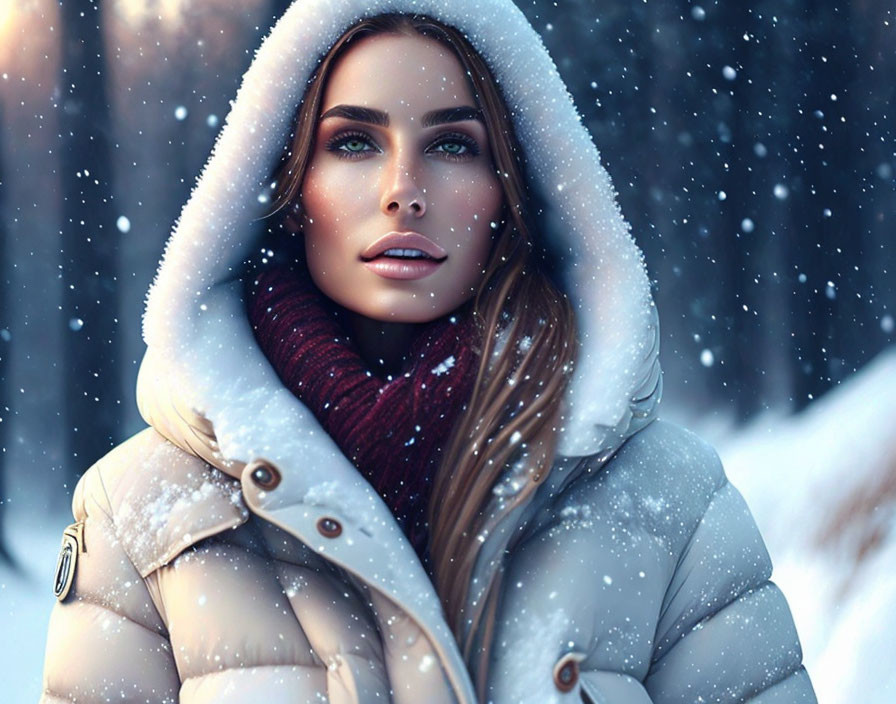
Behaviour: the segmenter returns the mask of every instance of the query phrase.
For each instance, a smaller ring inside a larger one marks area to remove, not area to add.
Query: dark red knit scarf
[[[479,358],[473,347],[475,328],[467,307],[424,325],[411,346],[402,372],[391,380],[379,378],[366,365],[339,319],[339,308],[316,287],[301,264],[270,266],[259,271],[247,283],[247,309],[257,342],[283,382],[312,412],[345,454],[385,500],[423,561],[428,567],[426,511],[434,475],[450,433],[471,394]]]

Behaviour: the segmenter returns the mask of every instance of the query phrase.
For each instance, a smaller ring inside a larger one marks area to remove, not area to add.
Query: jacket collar
[[[511,0],[346,0],[337,4],[322,0],[294,3],[263,43],[246,75],[210,158],[177,223],[148,296],[143,331],[148,350],[138,380],[138,402],[144,418],[172,441],[241,481],[244,464],[261,456],[277,464],[283,472],[282,486],[259,500],[259,511],[271,514],[299,505],[336,516],[368,551],[328,549],[327,557],[376,586],[417,619],[447,653],[449,671],[458,663],[435,591],[387,507],[302,404],[279,381],[255,343],[242,305],[241,284],[234,274],[257,247],[268,176],[289,133],[295,109],[316,62],[343,31],[360,17],[387,11],[412,11],[437,17],[463,31],[488,62],[501,85],[529,164],[528,181],[543,210],[538,231],[561,262],[561,281],[575,308],[580,342],[579,359],[565,399],[565,414],[557,451],[559,466],[568,467],[535,494],[540,503],[571,482],[586,463],[592,469],[654,417],[661,393],[658,320],[643,259],[618,208],[610,179],[555,67],[536,32]],[[531,496],[524,502],[509,500],[519,482],[509,467],[496,489],[489,515],[494,528],[485,539],[476,574],[487,581],[519,521],[533,513]],[[462,672],[449,672],[460,693],[471,692]],[[311,530],[297,536],[314,548],[320,537]],[[594,457],[594,463],[574,462],[581,457]]]
[[[171,441],[241,481],[243,496],[253,512],[290,532],[314,550],[387,596],[419,624],[438,654],[460,702],[476,702],[469,675],[443,614],[438,596],[417,556],[386,504],[339,449],[310,411],[282,385],[256,343],[244,309],[240,280],[212,287],[203,300],[203,312],[182,352],[193,366],[194,376],[172,375],[173,367],[149,347],[138,377],[138,404],[145,419]],[[275,491],[259,491],[246,472],[246,463],[261,457],[278,467],[283,478]],[[182,524],[158,535],[175,539],[171,544],[156,546],[156,552],[170,559],[195,541],[176,539],[178,534],[193,532]],[[322,518],[335,518],[343,528],[340,540],[324,540],[315,527]],[[184,389],[199,391],[192,398],[205,400],[203,405],[179,403]],[[217,440],[202,432],[202,425],[211,421]],[[239,522],[220,521],[220,531]],[[181,515],[171,510],[169,521],[177,521]],[[182,404],[191,410],[178,412]]]

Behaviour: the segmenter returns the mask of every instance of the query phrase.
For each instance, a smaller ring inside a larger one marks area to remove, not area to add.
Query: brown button
[[[342,527],[340,523],[334,519],[329,517],[323,517],[317,521],[317,529],[324,537],[331,538],[338,537],[342,531]]]
[[[264,460],[255,460],[248,465],[247,469],[254,484],[265,491],[270,491],[278,486],[282,478],[278,469],[272,464]]]
[[[578,682],[579,674],[579,662],[582,658],[581,654],[573,653],[567,653],[555,665],[553,674],[556,687],[563,692],[568,692],[572,690]]]

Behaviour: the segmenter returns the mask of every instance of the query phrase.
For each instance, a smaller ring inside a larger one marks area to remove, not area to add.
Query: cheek
[[[303,183],[300,201],[303,213],[315,222],[332,220],[335,214],[337,188],[332,175],[319,168],[311,167],[308,172]]]
[[[498,231],[492,228],[492,222],[498,222],[501,216],[504,199],[504,194],[497,179],[491,175],[482,186],[472,194],[472,208],[478,215],[477,244],[478,260],[484,268]]]
[[[500,212],[500,207],[503,199],[503,195],[499,185],[495,182],[489,182],[474,191],[471,195],[471,209],[479,215],[480,220],[493,220]]]
[[[489,174],[484,177],[463,180],[462,185],[447,184],[444,190],[446,212],[459,219],[462,233],[478,235],[485,231],[490,231],[490,223],[500,215],[503,195],[499,182]]]
[[[485,179],[474,184],[473,188],[461,190],[454,194],[453,213],[463,213],[462,218],[453,222],[457,235],[454,245],[455,251],[462,255],[459,261],[467,279],[465,285],[474,285],[489,257],[496,232],[490,225],[500,218],[504,196],[500,189],[500,185],[495,179]]]
[[[328,271],[332,274],[335,270],[334,266],[344,255],[340,247],[346,243],[346,227],[350,226],[357,210],[358,192],[345,187],[346,175],[338,169],[323,167],[310,167],[303,183],[300,199],[305,248],[309,264]]]
[[[335,191],[320,171],[309,171],[304,181],[300,200],[302,213],[304,241],[307,260],[312,276],[318,286],[323,286],[323,272],[332,273],[328,255],[333,255],[333,242],[338,240],[334,227],[340,218],[336,210]]]
[[[335,239],[341,242],[349,235],[355,232],[359,224],[367,221],[377,210],[377,197],[370,174],[359,174],[357,169],[341,168],[337,166],[309,171],[303,183],[300,200],[302,213],[302,227],[307,237],[314,241],[318,240]]]

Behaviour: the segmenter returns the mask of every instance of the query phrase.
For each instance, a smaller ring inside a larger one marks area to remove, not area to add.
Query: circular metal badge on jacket
[[[73,583],[78,556],[79,545],[76,538],[66,532],[63,536],[62,546],[58,557],[54,581],[54,594],[60,602],[65,600],[70,590]]]

